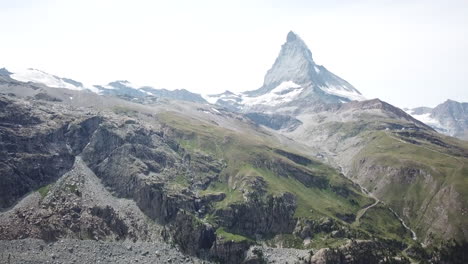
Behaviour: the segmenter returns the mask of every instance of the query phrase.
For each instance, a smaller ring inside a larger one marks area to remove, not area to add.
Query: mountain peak
[[[286,38],[286,42],[281,46],[281,50],[272,67],[269,69],[264,78],[264,83],[262,87],[254,91],[246,92],[247,95],[252,97],[259,96],[269,93],[287,83],[293,83],[298,86],[303,88],[298,96],[308,101],[315,100],[319,100],[325,102],[336,103],[354,100],[364,100],[363,96],[349,83],[330,72],[324,67],[316,64],[312,57],[312,53],[309,49],[304,41],[294,31],[289,31]],[[297,89],[293,92],[299,93]]]
[[[293,31],[289,31],[289,33],[287,35],[287,42],[291,42],[294,41],[300,37],[295,33]]]
[[[291,49],[296,50],[305,58],[309,60],[310,59],[313,63],[312,56],[312,55],[309,49],[305,43],[301,38],[299,35],[292,31],[289,31],[286,38],[286,42],[284,44],[282,48],[285,49]]]

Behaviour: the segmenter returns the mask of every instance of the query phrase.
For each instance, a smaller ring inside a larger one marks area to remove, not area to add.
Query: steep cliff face
[[[76,114],[66,110],[62,113],[47,111],[39,111],[32,105],[26,101],[13,101],[2,97],[0,104],[2,110],[0,119],[1,125],[0,129],[1,169],[1,189],[0,208],[4,209],[11,206],[21,197],[29,192],[54,181],[72,168],[76,154],[80,152],[99,123],[101,118],[82,113],[78,114],[79,118],[75,119]]]

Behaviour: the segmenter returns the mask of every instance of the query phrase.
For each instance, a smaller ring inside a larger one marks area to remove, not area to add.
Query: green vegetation
[[[215,203],[215,208],[219,209],[220,208],[225,208],[230,204],[231,204],[244,201],[243,200],[242,193],[238,190],[229,187],[227,183],[221,182],[215,182],[210,185],[207,189],[200,192],[202,195],[211,194],[217,194],[222,193],[226,194],[226,198],[219,202]]]
[[[221,227],[216,230],[216,234],[217,236],[226,240],[232,241],[235,242],[242,242],[246,241],[253,242],[253,240],[251,239],[240,235],[227,232],[223,227]]]
[[[407,243],[412,241],[410,232],[405,228],[389,209],[380,205],[377,205],[368,209],[366,212],[361,218],[359,222],[359,227],[367,231],[371,234],[377,237],[385,238],[389,238],[397,240],[405,240]]]
[[[266,244],[271,247],[276,247],[280,243],[281,247],[288,248],[296,248],[300,249],[304,248],[303,241],[302,239],[298,237],[291,234],[280,234],[271,239],[266,241]]]
[[[468,199],[468,157],[464,152],[466,143],[455,139],[442,136],[429,131],[410,132],[419,136],[409,136],[399,130],[397,131],[374,131],[362,136],[367,141],[366,145],[355,158],[354,175],[362,175],[361,170],[363,166],[362,161],[366,164],[371,164],[375,168],[381,168],[373,171],[371,177],[365,178],[364,186],[370,190],[378,191],[382,199],[401,215],[404,207],[407,212],[405,220],[421,237],[425,236],[433,222],[441,217],[430,208],[443,207],[447,209],[448,220],[451,225],[456,226],[455,231],[450,235],[462,240],[464,239],[462,229],[466,222],[467,218],[459,213],[460,208],[452,206],[447,207],[448,202],[455,205]],[[448,193],[443,197],[435,198],[440,191],[452,189],[458,194]],[[434,241],[445,239],[432,230],[430,232],[435,236]],[[372,230],[378,233],[388,235],[388,230]],[[383,225],[378,228],[389,228]]]
[[[135,110],[128,107],[122,106],[114,106],[113,108],[112,106],[112,111],[117,114],[122,115],[132,116],[136,116],[138,112]]]
[[[263,177],[268,184],[268,191],[271,193],[276,195],[285,192],[294,193],[297,199],[298,207],[295,213],[295,217],[312,218],[318,218],[324,215],[333,217],[338,213],[348,213],[352,214],[359,210],[360,208],[359,204],[353,204],[350,200],[335,193],[329,188],[323,189],[315,187],[307,187],[302,183],[293,177],[285,177],[276,175],[272,172],[266,169],[258,168],[254,168],[249,165],[245,165],[239,172],[240,174]],[[353,192],[352,197],[360,201],[363,205],[368,202],[367,198],[354,193]]]
[[[226,194],[226,198],[215,204],[215,208],[225,208],[231,204],[244,201],[240,189],[249,189],[255,178],[262,178],[267,184],[266,189],[268,193],[276,195],[286,192],[292,193],[297,197],[298,205],[295,215],[299,217],[315,218],[326,216],[336,218],[336,214],[354,214],[363,206],[370,203],[371,199],[362,195],[349,180],[340,175],[336,170],[320,162],[314,160],[305,166],[297,163],[278,153],[271,147],[277,144],[255,134],[251,135],[246,135],[210,124],[202,121],[180,116],[175,113],[167,112],[159,115],[160,119],[174,129],[178,136],[180,144],[187,150],[207,153],[227,162],[227,166],[221,173],[221,180],[212,184],[200,194],[212,194],[222,192]],[[307,186],[296,178],[295,174],[281,167],[294,167],[298,171],[315,178],[318,182],[325,183],[325,186]],[[345,189],[348,193],[347,197],[337,194],[333,189]],[[280,173],[272,170],[284,171]]]
[[[354,215],[363,208],[373,203],[373,199],[362,194],[359,188],[334,169],[318,161],[290,150],[286,150],[273,140],[264,135],[259,136],[253,131],[250,135],[217,126],[194,118],[184,117],[172,112],[166,112],[158,115],[159,120],[172,129],[171,133],[175,134],[179,144],[188,152],[206,154],[226,162],[226,166],[221,172],[218,180],[211,183],[206,190],[201,190],[200,195],[218,194],[223,193],[227,196],[224,199],[213,204],[215,210],[226,208],[233,204],[245,202],[243,193],[252,191],[269,195],[280,195],[285,192],[293,193],[297,200],[297,207],[294,217],[317,220],[325,216],[335,219],[341,225],[346,225],[351,229],[349,234],[357,234],[357,237],[369,237],[369,233],[379,238],[402,240],[411,239],[405,230],[401,230],[401,224],[397,218],[389,212],[378,209],[370,210],[361,220],[361,226],[352,226],[342,221],[337,215]],[[319,233],[314,236],[306,248],[337,247],[346,243],[346,238],[334,238],[325,233]],[[288,247],[303,248],[303,240],[291,234],[281,234],[272,239],[267,243],[275,243],[279,242]],[[243,241],[249,238],[227,232],[222,226],[215,231],[217,235],[233,241]],[[203,220],[217,226],[218,220],[209,213]],[[363,129],[350,126],[346,128],[354,134],[360,133]],[[369,225],[374,217],[378,226]],[[182,178],[175,181],[185,183]]]
[[[44,186],[43,186],[37,190],[40,194],[42,198],[45,198],[49,192],[49,191],[53,184],[49,184]]]
[[[317,234],[315,234],[308,245],[307,244],[306,248],[313,248],[317,249],[322,248],[337,248],[347,243],[347,239],[337,238],[330,237],[329,234],[327,234],[323,232]]]
[[[218,217],[216,215],[212,214],[207,214],[203,220],[207,223],[211,224],[212,225],[217,225],[218,219]]]

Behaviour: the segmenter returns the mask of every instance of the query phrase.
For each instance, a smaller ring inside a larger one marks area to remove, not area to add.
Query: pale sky
[[[352,84],[367,98],[379,98],[400,107],[434,106],[448,99],[468,102],[468,0],[430,0],[361,1],[342,0],[324,1],[290,0],[256,1],[250,0],[224,1],[218,0],[176,1],[58,0],[0,0],[0,67],[13,68],[37,68],[49,73],[87,83],[103,84],[116,80],[129,80],[133,83],[171,89],[183,88],[200,93],[218,93],[228,90],[237,92],[259,88],[266,72],[272,65],[289,30],[296,31],[311,49],[315,61]]]

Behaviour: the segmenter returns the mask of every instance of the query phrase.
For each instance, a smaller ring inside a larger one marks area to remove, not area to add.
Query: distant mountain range
[[[272,67],[265,75],[263,86],[255,90],[238,93],[227,91],[219,94],[201,95],[184,89],[172,90],[156,88],[149,86],[139,86],[125,80],[114,81],[104,85],[96,84],[90,85],[68,78],[64,78],[33,68],[12,72],[4,68],[0,70],[0,76],[6,77],[22,82],[29,82],[43,85],[54,88],[64,88],[72,90],[86,90],[103,95],[114,95],[129,100],[140,102],[152,102],[163,99],[181,100],[199,103],[209,103],[219,105],[231,110],[245,113],[282,114],[290,114],[305,108],[315,107],[320,109],[325,104],[343,103],[355,100],[360,101],[365,100],[364,96],[350,84],[332,73],[323,66],[315,64],[311,53],[304,41],[292,31],[287,34],[286,42],[282,45],[281,50]],[[447,100],[446,102],[434,108],[422,107],[404,110],[415,118],[442,133],[463,139],[468,139],[468,130],[467,103],[462,103],[451,100]],[[253,117],[258,117],[258,114],[249,114]]]
[[[11,72],[4,68],[0,70],[0,76],[8,77],[15,80],[28,83],[28,82],[40,84],[54,88],[63,88],[73,90],[86,90],[103,95],[113,95],[126,98],[130,100],[135,100],[165,98],[177,100],[182,100],[201,103],[207,102],[198,94],[190,92],[184,89],[171,90],[154,88],[149,86],[139,86],[125,80],[114,81],[104,85],[86,85],[81,82],[72,79],[59,77],[37,69],[30,68],[15,72]]]

